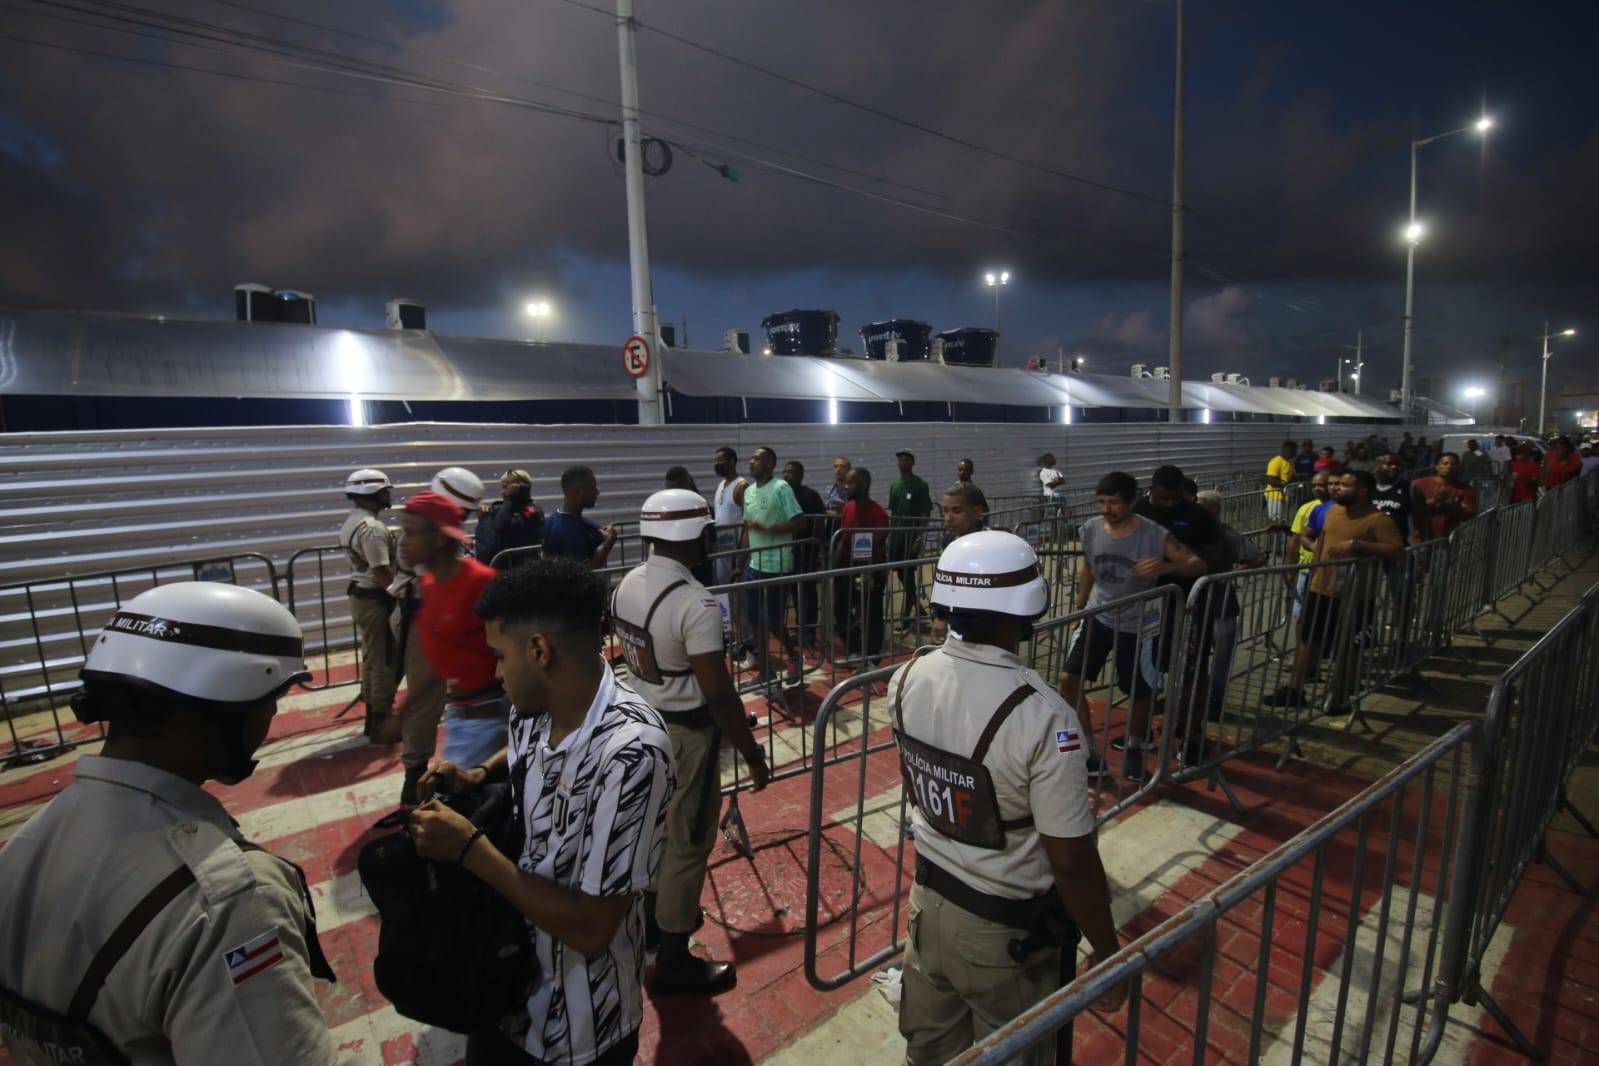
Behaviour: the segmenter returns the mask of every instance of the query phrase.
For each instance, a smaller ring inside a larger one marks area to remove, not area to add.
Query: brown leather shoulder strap
[[[96,954],[81,979],[66,1012],[68,1017],[80,1021],[86,1021],[105,982],[111,971],[140,935],[169,903],[197,880],[191,869],[185,865],[176,869],[150,890],[126,916]]]
[[[647,612],[641,628],[648,630],[655,614],[668,596],[677,589],[686,585],[687,581],[683,579],[679,579],[663,589],[653,602]]]
[[[1031,685],[1025,684],[1012,691],[998,707],[987,723],[970,757],[975,762],[982,763],[998,731],[1013,711],[1036,691]]]
[[[936,650],[936,646],[924,646],[916,650],[901,672],[900,677],[895,689],[895,701],[894,712],[896,729],[903,732],[903,692],[911,667],[917,659],[926,654]]]

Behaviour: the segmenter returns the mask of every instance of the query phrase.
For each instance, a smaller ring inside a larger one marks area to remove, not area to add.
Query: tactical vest
[[[616,610],[616,597],[613,596],[611,616],[614,632],[620,644],[631,675],[637,679],[653,685],[663,684],[665,678],[692,676],[692,669],[670,670],[660,667],[656,656],[654,641],[650,626],[657,611],[671,593],[688,583],[680,578],[663,589],[649,607],[642,625],[636,625],[622,618]]]
[[[921,649],[901,673],[895,694],[894,735],[901,758],[901,774],[906,795],[935,831],[961,844],[991,850],[1003,849],[1007,832],[1032,827],[1032,816],[1007,820],[1001,816],[992,776],[983,761],[998,731],[1015,708],[1037,691],[1030,685],[1022,685],[1008,695],[989,718],[970,756],[947,751],[907,735],[903,722],[903,696],[905,684],[915,660],[933,648]]]

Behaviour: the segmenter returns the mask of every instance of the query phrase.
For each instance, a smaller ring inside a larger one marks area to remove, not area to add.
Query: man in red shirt
[[[420,569],[421,604],[412,625],[429,665],[446,683],[444,761],[465,769],[482,765],[505,745],[509,709],[503,686],[496,676],[497,662],[487,643],[484,624],[474,609],[484,589],[494,580],[497,571],[459,552],[468,535],[460,528],[462,510],[451,500],[439,494],[424,491],[409,498],[401,514],[400,557],[407,568]],[[408,765],[402,795],[414,801],[416,783],[426,767]]]
[[[1568,437],[1560,437],[1554,444],[1543,465],[1541,476],[1542,487],[1547,490],[1555,489],[1579,476],[1581,471],[1581,460],[1573,451],[1572,443]]]
[[[861,566],[886,561],[886,542],[890,520],[886,510],[870,498],[872,475],[866,467],[855,466],[846,477],[847,502],[843,506],[834,560],[835,567]],[[858,583],[851,579],[842,579],[844,602],[855,606],[853,623],[847,629],[856,636],[846,638],[847,655],[858,651],[866,660],[874,660],[881,654],[884,625],[884,596],[887,586],[887,571],[863,576]]]
[[[1509,465],[1509,470],[1512,476],[1510,503],[1516,503],[1536,499],[1543,469],[1534,458],[1532,446],[1524,442],[1516,447],[1513,459]]]
[[[1476,515],[1477,501],[1475,489],[1460,477],[1462,466],[1458,453],[1445,452],[1436,461],[1436,475],[1415,479],[1412,483],[1412,541],[1417,544],[1432,540],[1445,538],[1458,526]]]

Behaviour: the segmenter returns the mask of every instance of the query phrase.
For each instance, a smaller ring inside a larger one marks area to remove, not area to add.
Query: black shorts
[[[1119,632],[1093,618],[1084,621],[1073,638],[1067,654],[1064,672],[1092,681],[1096,681],[1113,649],[1115,654],[1115,681],[1122,692],[1131,698],[1136,684],[1141,693],[1147,693],[1150,687],[1139,678],[1139,634]]]
[[[1300,621],[1300,640],[1305,643],[1325,643],[1336,637],[1339,615],[1340,599],[1311,591],[1307,591]]]

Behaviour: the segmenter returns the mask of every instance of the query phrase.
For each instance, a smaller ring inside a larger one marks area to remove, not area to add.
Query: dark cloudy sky
[[[545,335],[611,344],[629,333],[624,185],[613,155],[616,128],[522,106],[530,102],[613,118],[618,85],[614,19],[563,0],[380,3],[373,0],[4,0],[0,40],[0,304],[227,315],[232,283],[251,280],[316,292],[325,322],[378,326],[386,296],[422,298],[438,330],[515,336],[530,295],[556,306]],[[1173,31],[1170,0],[930,2],[637,0],[644,129],[675,144],[675,165],[647,188],[657,304],[699,346],[788,306],[836,307],[850,345],[861,323],[900,315],[951,327],[992,323],[986,267],[1011,269],[1004,309],[1006,362],[1064,347],[1106,370],[1166,360]],[[1485,103],[1500,123],[1485,143],[1468,133],[1422,149],[1420,212],[1432,231],[1418,259],[1417,361],[1422,374],[1494,383],[1501,337],[1510,337],[1511,376],[1534,375],[1542,319],[1583,331],[1561,347],[1555,375],[1587,381],[1598,336],[1599,98],[1593,3],[1305,3],[1220,0],[1189,5],[1189,370],[1325,377],[1358,328],[1371,340],[1368,386],[1386,388],[1398,375],[1408,139],[1466,125]],[[676,36],[1038,166],[963,147],[736,65]],[[516,99],[509,105],[393,84],[397,72]],[[332,62],[382,76],[357,80],[320,70]],[[842,190],[777,173],[785,167],[850,187]],[[268,13],[347,30],[359,40]],[[738,167],[732,183],[711,165]]]

